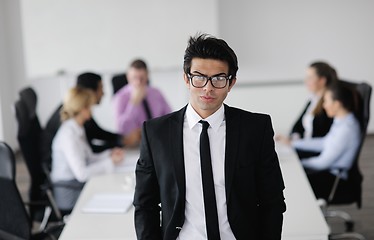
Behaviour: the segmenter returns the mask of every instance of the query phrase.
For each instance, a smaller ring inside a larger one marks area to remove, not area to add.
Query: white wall
[[[39,96],[38,113],[43,125],[60,102],[63,94],[75,81],[76,74],[87,70],[103,73],[106,95],[102,104],[95,109],[96,118],[105,128],[114,129],[110,79],[112,73],[124,70],[133,58],[142,57],[146,59],[152,72],[152,83],[161,89],[175,110],[187,103],[187,94],[182,82],[181,69],[188,36],[198,31],[207,32],[226,39],[238,54],[240,69],[238,75],[238,82],[257,82],[291,80],[300,80],[300,85],[234,88],[227,99],[227,103],[254,111],[266,112],[272,115],[276,132],[286,133],[304,105],[307,93],[301,82],[307,65],[314,60],[321,59],[331,62],[343,78],[360,81],[365,80],[374,85],[374,49],[371,45],[374,41],[374,15],[370,13],[374,7],[374,2],[367,0],[356,1],[352,0],[306,1],[289,0],[279,1],[261,0],[239,0],[233,1],[217,0],[201,1],[197,0],[187,1],[159,0],[154,1],[130,0],[55,0],[0,0],[0,139],[5,139],[16,147],[16,126],[11,108],[21,88],[30,85],[35,88]],[[369,131],[374,133],[374,120],[369,124]],[[65,70],[65,75],[55,75],[59,70]]]
[[[90,69],[98,71],[105,71],[125,69],[134,57],[144,57],[149,63],[152,69],[181,67],[184,49],[189,36],[199,31],[207,31],[216,35],[218,29],[217,20],[217,9],[216,0],[208,0],[204,1],[196,0],[185,1],[165,0],[148,1],[142,0],[62,0],[58,1],[42,0],[21,0],[27,69],[28,78],[52,75],[61,70],[68,72],[78,72]]]
[[[17,126],[11,107],[18,97],[18,93],[23,87],[32,86],[38,94],[38,115],[43,126],[60,101],[66,89],[74,83],[77,73],[85,71],[93,71],[104,74],[104,82],[107,93],[102,104],[95,109],[94,113],[98,122],[113,130],[110,77],[115,72],[125,71],[131,60],[138,57],[144,58],[155,75],[153,84],[162,90],[174,109],[186,102],[186,95],[180,91],[183,85],[174,85],[178,79],[182,80],[180,72],[183,61],[183,53],[189,36],[199,31],[217,34],[217,0],[200,1],[196,0],[188,1],[156,0],[158,1],[120,0],[66,0],[62,1],[36,0],[0,0],[0,128],[0,139],[8,142],[13,148],[17,148],[16,132]],[[62,70],[65,74],[59,75]]]
[[[21,19],[19,1],[9,0],[0,0],[0,140],[5,140],[12,148],[16,148],[17,145],[16,134],[17,125],[16,124],[14,112],[12,111],[12,107],[16,98],[15,88],[16,89],[23,84],[22,83],[25,79],[22,39]]]
[[[304,69],[313,61],[321,59],[329,62],[334,65],[342,78],[358,81],[367,81],[374,87],[374,46],[374,13],[373,15],[374,1],[366,0],[359,1],[349,0],[321,0],[309,1],[287,0],[280,1],[262,0],[243,0],[231,1],[219,0],[219,16],[220,36],[227,40],[238,54],[240,68],[238,81],[272,81],[302,79],[304,75]],[[288,131],[292,123],[301,110],[300,105],[305,103],[305,91],[301,94],[296,94],[293,88],[271,87],[249,89],[241,94],[242,100],[235,99],[235,103],[250,109],[263,109],[276,116],[275,124],[281,132]],[[374,132],[374,105],[372,99],[371,110],[371,119],[369,127],[369,132]]]

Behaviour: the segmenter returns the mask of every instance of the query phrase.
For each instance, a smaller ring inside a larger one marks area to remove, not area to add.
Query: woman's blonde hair
[[[63,106],[60,113],[61,120],[63,121],[67,120],[76,116],[84,109],[89,107],[94,104],[95,104],[96,100],[95,94],[92,90],[83,88],[81,87],[74,87],[69,90],[64,99]]]

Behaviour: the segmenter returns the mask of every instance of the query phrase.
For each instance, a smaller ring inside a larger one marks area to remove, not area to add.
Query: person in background
[[[132,62],[126,74],[128,82],[128,84],[117,92],[114,97],[115,109],[115,113],[117,122],[118,130],[121,134],[127,136],[125,144],[129,146],[137,146],[140,141],[140,137],[141,127],[144,121],[170,113],[171,109],[160,91],[153,87],[149,86],[148,81],[148,72],[146,63],[142,60],[139,59]]]
[[[280,135],[276,136],[276,140],[287,141],[287,137],[291,140],[302,139],[308,139],[314,137],[322,137],[326,135],[330,128],[333,121],[326,113],[323,107],[323,96],[327,87],[337,82],[338,79],[336,70],[328,64],[324,62],[313,62],[308,68],[306,72],[305,83],[308,90],[311,94],[309,99],[302,113],[292,128],[290,136],[288,137]],[[300,158],[308,156],[318,155],[318,153],[314,153],[299,150],[297,152]]]
[[[345,184],[345,181],[348,177],[348,172],[352,166],[359,147],[361,135],[361,128],[358,120],[355,116],[355,113],[358,108],[358,97],[356,92],[342,83],[336,83],[328,87],[324,95],[324,101],[323,106],[328,116],[333,118],[333,123],[328,133],[323,137],[317,137],[294,140],[291,143],[296,150],[300,150],[321,153],[317,156],[301,159],[302,164],[306,170],[310,183],[317,198],[322,198],[327,199],[335,179],[336,175],[340,174],[343,178],[339,184]]]
[[[109,132],[101,128],[92,117],[84,124],[85,134],[90,146],[93,152],[99,152],[116,147],[124,147],[124,137],[119,134]],[[55,136],[57,131],[61,125],[60,112],[62,108],[61,104],[56,110],[48,121],[45,128],[43,132],[42,145],[42,157],[44,161],[49,162],[51,161],[51,147],[53,139]],[[96,99],[95,103],[99,105],[104,93],[102,80],[100,75],[89,72],[80,74],[77,78],[76,86],[92,90],[94,92]]]
[[[52,144],[52,160],[51,181],[57,185],[53,189],[58,207],[64,211],[68,211],[72,209],[79,195],[84,183],[92,176],[97,174],[113,172],[115,165],[121,163],[124,157],[124,151],[120,148],[115,148],[98,153],[94,153],[89,145],[85,132],[84,125],[91,117],[91,106],[97,102],[96,96],[92,90],[79,87],[75,87],[70,90],[65,97],[61,111],[61,116],[62,124],[58,130]],[[58,187],[63,185],[68,187]]]
[[[135,227],[138,239],[175,239],[179,240],[222,239],[269,239],[276,240],[281,239],[283,213],[286,209],[283,192],[284,185],[277,155],[274,148],[273,130],[270,116],[246,111],[222,104],[235,83],[238,64],[236,54],[224,40],[203,34],[191,38],[185,51],[183,83],[189,91],[189,102],[184,108],[162,117],[144,122],[142,133],[140,155],[136,169],[136,183],[134,200],[135,212]]]

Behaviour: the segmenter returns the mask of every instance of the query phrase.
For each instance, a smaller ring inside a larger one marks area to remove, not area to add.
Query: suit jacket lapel
[[[184,118],[186,107],[184,107],[175,114],[170,120],[169,134],[170,138],[169,147],[170,147],[171,155],[173,159],[175,178],[176,178],[179,190],[179,197],[183,200],[183,204],[185,197],[185,170],[184,161],[183,138],[183,128]]]
[[[239,143],[240,129],[240,120],[239,115],[234,112],[229,106],[225,105],[226,132],[226,138],[225,161],[225,178],[226,196],[226,200],[228,204],[230,200],[230,195],[232,187],[233,178],[234,176],[237,163],[237,156]]]

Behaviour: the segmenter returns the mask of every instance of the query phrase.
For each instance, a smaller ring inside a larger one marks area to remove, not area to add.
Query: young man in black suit
[[[135,212],[135,226],[138,239],[192,239],[197,240],[204,239],[221,240],[230,239],[252,239],[256,240],[269,239],[281,239],[283,213],[286,209],[283,194],[284,185],[274,145],[271,120],[268,115],[252,113],[225,105],[224,100],[236,82],[236,74],[238,69],[237,58],[234,52],[224,40],[203,34],[190,39],[184,58],[184,81],[189,91],[189,102],[187,106],[176,112],[144,123],[142,131],[141,150],[136,169],[136,184],[134,200]]]

